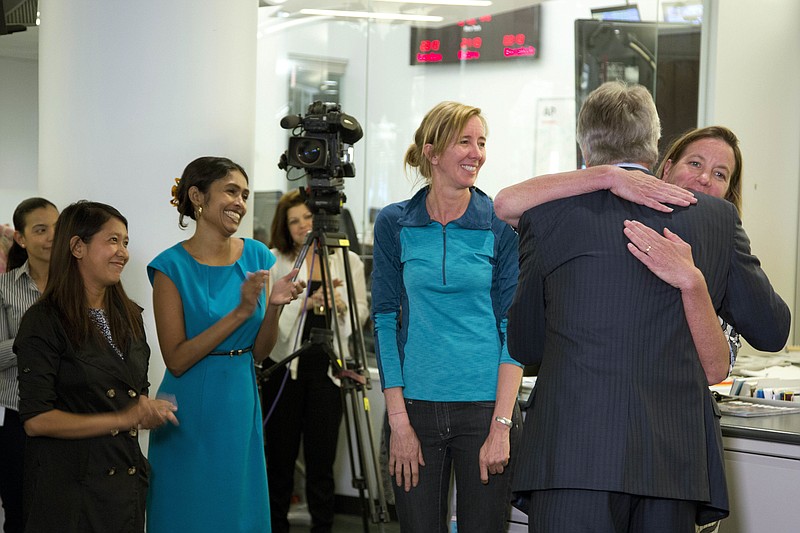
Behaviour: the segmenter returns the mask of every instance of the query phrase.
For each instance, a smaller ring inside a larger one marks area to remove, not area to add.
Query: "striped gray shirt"
[[[29,266],[27,260],[22,266],[5,273],[0,274],[0,405],[17,411],[19,402],[17,359],[12,350],[14,340],[22,317],[29,307],[35,303],[40,296],[39,290],[29,274]]]

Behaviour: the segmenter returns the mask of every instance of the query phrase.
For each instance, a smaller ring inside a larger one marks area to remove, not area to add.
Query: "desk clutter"
[[[730,396],[744,397],[771,400],[775,400],[789,402],[800,402],[800,379],[764,378],[734,378],[730,391]]]
[[[767,400],[759,398],[748,398],[746,399],[733,396],[729,396],[720,398],[718,405],[721,413],[725,415],[744,417],[756,417],[800,413],[800,402],[789,402],[777,400]]]
[[[718,404],[722,414],[735,416],[750,417],[800,413],[800,379],[766,378],[745,378],[741,377],[733,379],[728,395],[721,397]]]
[[[723,383],[710,387],[717,395],[720,411],[725,415],[751,417],[800,413],[800,353],[785,353],[765,356],[761,355],[740,355],[731,377]]]

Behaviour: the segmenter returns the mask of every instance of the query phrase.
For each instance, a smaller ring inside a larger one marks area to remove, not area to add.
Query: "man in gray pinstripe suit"
[[[771,351],[783,349],[791,323],[788,307],[772,288],[750,247],[733,204],[697,192],[697,204],[662,212],[628,202],[605,190],[543,204],[526,212],[520,220],[520,279],[509,317],[508,338],[510,352],[520,363],[541,365],[525,421],[513,488],[528,511],[530,532],[694,532],[694,523],[703,524],[729,515],[718,410],[708,388],[709,380],[725,377],[707,363],[703,346],[715,336],[700,334],[686,288],[674,280],[663,281],[648,269],[656,258],[679,245],[663,236],[667,227],[691,246],[691,258],[707,288],[710,308],[733,325],[755,348]],[[649,169],[656,163],[659,123],[653,100],[644,88],[613,82],[596,89],[585,102],[578,119],[578,140],[588,165],[617,164],[626,168]]]

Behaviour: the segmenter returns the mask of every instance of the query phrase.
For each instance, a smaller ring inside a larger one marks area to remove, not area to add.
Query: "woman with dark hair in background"
[[[150,352],[145,336],[140,307],[127,297],[119,278],[129,258],[127,221],[115,208],[101,203],[83,201],[68,206],[58,219],[52,246],[48,282],[41,299],[31,307],[22,319],[13,348],[19,359],[20,413],[28,437],[25,458],[25,532],[143,532],[149,466],[139,447],[138,430],[156,427],[168,422],[177,423],[172,403],[148,398],[147,372]]]
[[[340,424],[343,414],[339,379],[327,352],[315,345],[292,361],[287,368],[278,369],[262,387],[264,410],[268,413],[266,423],[266,450],[273,533],[289,533],[288,513],[294,486],[295,463],[302,439],[305,464],[305,492],[314,533],[330,532],[333,524],[335,507],[334,495],[335,483],[333,470]],[[323,295],[320,259],[315,246],[311,246],[306,255],[297,279],[308,282],[307,295],[287,305],[280,317],[278,340],[266,364],[271,366],[291,355],[308,339],[312,328],[326,328],[336,319],[343,349],[347,353],[352,326],[348,317],[348,288],[345,283],[345,258],[342,249],[335,249],[329,257],[330,272],[324,273],[335,285],[332,305],[327,305]],[[270,282],[292,270],[309,232],[313,229],[313,215],[297,189],[281,196],[273,219],[270,245],[277,261],[270,271]],[[363,263],[356,253],[348,251],[354,297],[362,327],[369,313]],[[339,342],[333,342],[333,348],[338,352]]]
[[[154,311],[160,347],[167,369],[158,392],[175,398],[181,410],[181,425],[150,434],[149,458],[153,466],[147,517],[149,533],[184,531],[226,533],[270,531],[270,516],[261,413],[253,364],[266,358],[276,341],[280,309],[296,298],[305,284],[292,281],[296,268],[279,280],[267,292],[268,270],[276,260],[263,242],[234,236],[246,212],[250,192],[244,168],[229,159],[220,157],[201,157],[188,164],[173,191],[172,203],[179,211],[179,226],[185,228],[184,217],[195,220],[194,235],[162,252],[148,266],[148,275],[153,286]]]
[[[58,211],[54,204],[43,198],[34,197],[22,201],[16,208],[13,215],[14,241],[9,251],[7,272],[0,274],[0,492],[5,516],[4,533],[17,533],[22,531],[23,520],[22,509],[23,462],[25,435],[19,416],[18,367],[12,348],[22,316],[40,296],[47,284],[52,242]]]

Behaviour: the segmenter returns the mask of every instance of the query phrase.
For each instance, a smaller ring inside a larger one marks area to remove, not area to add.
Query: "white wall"
[[[178,213],[170,203],[170,190],[188,162],[205,155],[225,155],[247,167],[252,167],[254,130],[256,6],[248,0],[204,0],[201,7],[193,0],[141,0],[118,5],[87,0],[41,0],[42,11],[50,18],[40,31],[40,78],[39,191],[60,206],[85,198],[114,205],[129,220],[130,260],[122,277],[127,294],[144,308],[144,322],[151,350],[149,378],[155,392],[166,369],[157,342],[151,292],[145,265],[167,247],[192,236],[192,226],[187,232],[177,229]],[[252,234],[252,218],[245,218],[239,232]],[[139,439],[146,446],[144,431]]]
[[[709,76],[707,124],[720,124],[730,127],[739,137],[744,160],[743,191],[743,225],[751,238],[753,251],[762,261],[764,268],[777,291],[795,312],[795,300],[798,248],[798,201],[800,197],[800,86],[800,33],[796,30],[800,17],[800,3],[795,0],[771,0],[765,3],[757,3],[750,0],[715,0],[712,6],[717,12],[717,25],[710,34],[711,61]]]
[[[38,60],[0,56],[0,224],[11,223],[13,211],[21,200],[38,194]]]

